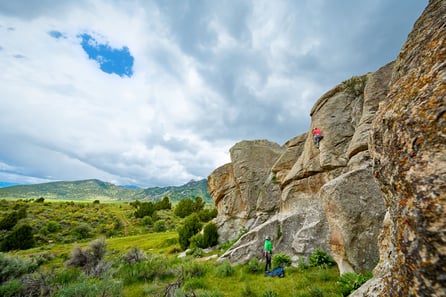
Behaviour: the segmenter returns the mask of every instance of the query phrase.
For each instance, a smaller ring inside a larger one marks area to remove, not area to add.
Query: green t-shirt
[[[265,240],[264,247],[264,251],[271,252],[272,250],[272,244],[270,240]]]

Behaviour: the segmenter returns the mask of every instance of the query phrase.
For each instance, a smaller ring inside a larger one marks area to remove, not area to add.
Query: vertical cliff
[[[446,296],[446,97],[446,0],[431,0],[428,6],[416,23],[396,61],[388,96],[381,105],[372,125],[371,138],[371,150],[374,161],[374,174],[380,185],[387,209],[384,232],[380,236],[381,262],[375,270],[375,277],[353,296]]]

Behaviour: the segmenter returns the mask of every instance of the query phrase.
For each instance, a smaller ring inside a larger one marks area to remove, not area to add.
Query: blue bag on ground
[[[285,276],[285,272],[283,267],[278,267],[270,271],[264,273],[265,276],[277,277],[281,278]]]

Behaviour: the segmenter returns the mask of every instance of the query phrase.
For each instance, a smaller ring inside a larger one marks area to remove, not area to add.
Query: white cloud
[[[198,7],[195,2],[117,1],[43,1],[29,6],[29,1],[17,0],[0,3],[0,80],[2,84],[0,91],[0,180],[25,182],[95,178],[126,184],[132,183],[142,186],[175,185],[184,183],[191,179],[204,178],[219,166],[229,161],[228,149],[239,140],[264,138],[281,143],[307,130],[309,126],[309,110],[320,95],[349,76],[375,70],[395,57],[412,26],[426,4],[411,0],[410,4],[397,1],[365,3],[347,0],[335,5],[328,1],[303,1],[298,4],[293,1],[254,1],[204,2]],[[83,50],[78,35],[87,32],[98,41],[116,48],[128,47],[134,59],[134,73],[131,78],[102,72],[97,62],[89,59]],[[50,35],[51,31],[61,32],[60,39]],[[400,8],[389,11],[389,3]],[[382,28],[389,29],[384,37]],[[385,44],[392,39],[393,45]]]

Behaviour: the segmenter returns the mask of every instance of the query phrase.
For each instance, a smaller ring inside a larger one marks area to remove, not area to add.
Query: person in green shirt
[[[266,236],[264,244],[263,253],[264,256],[266,261],[265,264],[265,272],[267,272],[269,268],[270,270],[271,268],[272,249],[272,244],[271,240],[269,236]]]

